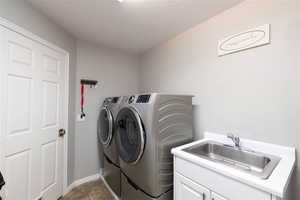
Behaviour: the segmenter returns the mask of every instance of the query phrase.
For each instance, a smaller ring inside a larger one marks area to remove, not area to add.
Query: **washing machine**
[[[122,195],[122,200],[173,200],[173,158],[171,154],[171,148],[191,142],[193,138],[192,96],[184,95],[173,95],[167,94],[153,93],[151,94],[142,94],[123,97],[120,109],[116,119],[116,142],[120,158]]]
[[[121,97],[110,97],[105,99],[100,110],[98,119],[97,128],[98,139],[101,144],[103,148],[103,177],[107,183],[117,196],[121,196],[121,174],[120,169],[119,156],[116,145],[115,128],[115,120],[120,107]]]

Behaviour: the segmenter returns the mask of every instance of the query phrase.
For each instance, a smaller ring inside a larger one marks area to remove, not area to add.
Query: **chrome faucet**
[[[227,136],[227,138],[231,139],[233,141],[235,149],[236,148],[240,148],[241,147],[240,144],[240,138],[239,137],[234,135],[235,134],[229,133]]]

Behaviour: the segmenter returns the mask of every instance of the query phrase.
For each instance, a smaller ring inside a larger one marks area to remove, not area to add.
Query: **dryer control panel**
[[[136,95],[128,96],[124,96],[121,101],[126,104],[126,103],[131,104],[135,103],[139,104],[148,103],[150,102],[151,95],[149,94],[145,94],[141,95]]]
[[[150,99],[150,96],[152,95],[139,95],[137,99],[136,103],[148,103]]]
[[[135,98],[135,96],[133,95],[129,97],[128,102],[130,104],[134,102]]]

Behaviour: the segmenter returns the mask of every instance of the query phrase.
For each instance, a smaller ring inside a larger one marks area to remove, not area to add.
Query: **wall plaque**
[[[266,25],[261,26],[233,35],[221,40],[219,40],[218,45],[218,55],[221,56],[248,49],[268,44],[270,44],[270,24],[266,24]]]

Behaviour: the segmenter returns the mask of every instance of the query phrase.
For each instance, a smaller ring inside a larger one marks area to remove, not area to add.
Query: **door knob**
[[[4,178],[3,177],[1,173],[0,171],[0,191],[5,184]]]
[[[65,129],[59,129],[59,137],[63,137],[66,133]]]

